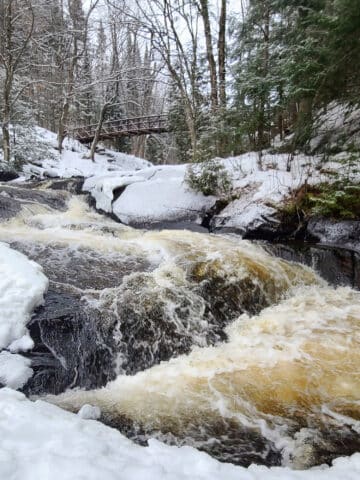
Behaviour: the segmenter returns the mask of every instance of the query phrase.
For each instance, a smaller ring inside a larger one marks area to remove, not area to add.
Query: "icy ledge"
[[[43,273],[41,266],[30,260],[24,255],[11,249],[7,244],[0,242],[0,383],[17,389],[23,386],[32,373],[29,360],[17,354],[32,348],[33,344],[26,327],[34,308],[43,302],[43,296],[48,286],[48,280]]]
[[[343,478],[354,480],[360,479],[360,454],[335,460],[332,467],[321,467],[305,471],[293,471],[287,468],[276,467],[272,468],[252,465],[248,469],[218,462],[206,454],[189,447],[180,448],[167,446],[155,440],[150,440],[148,447],[142,447],[134,444],[123,436],[119,432],[93,420],[84,420],[78,416],[41,401],[31,402],[18,392],[5,388],[0,391],[0,478],[15,480],[98,480],[178,480],[182,479],[201,480],[212,480],[216,479],[237,480],[336,480]]]

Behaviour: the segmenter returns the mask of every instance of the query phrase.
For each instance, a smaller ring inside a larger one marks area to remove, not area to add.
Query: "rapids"
[[[360,293],[347,287],[332,288],[308,267],[273,257],[261,247],[233,236],[219,236],[183,231],[142,231],[123,226],[91,210],[82,198],[61,192],[65,207],[60,209],[54,206],[54,200],[22,203],[12,215],[0,224],[0,238],[42,265],[50,281],[50,290],[71,296],[106,333],[111,339],[112,373],[102,380],[103,388],[90,390],[69,390],[60,395],[50,395],[58,390],[44,390],[46,400],[73,411],[88,403],[101,407],[103,421],[118,428],[137,442],[144,443],[151,436],[172,444],[189,444],[206,451],[221,460],[246,465],[255,462],[271,465],[280,464],[301,468],[328,462],[341,454],[350,454],[360,449],[360,380],[358,369],[360,358]],[[63,387],[90,387],[74,381]]]

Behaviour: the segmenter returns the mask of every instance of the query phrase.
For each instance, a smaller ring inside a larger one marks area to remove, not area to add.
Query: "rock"
[[[22,391],[27,394],[62,393],[66,388],[80,387],[85,389],[94,388],[99,388],[115,377],[113,348],[114,342],[112,335],[113,330],[112,325],[108,325],[96,312],[87,310],[76,297],[67,294],[49,291],[45,298],[45,305],[37,309],[36,313],[28,325],[31,336],[36,346],[25,355],[31,359],[31,366],[34,371],[33,377],[27,382]]]
[[[257,239],[273,241],[293,237],[298,238],[299,232],[299,226],[298,222],[283,222],[278,212],[275,208],[262,204],[251,204],[242,209],[237,209],[236,201],[229,205],[229,210],[226,209],[219,214],[214,216],[210,223],[210,231],[216,233],[232,233],[240,235],[245,239]]]
[[[9,195],[6,192],[2,191],[0,186],[0,222],[5,221],[13,217],[14,217],[20,212],[21,208],[21,204],[19,201],[15,200]]]
[[[307,227],[306,238],[308,240],[314,240],[324,244],[336,245],[349,248],[354,249],[360,252],[360,221],[345,220],[337,221],[321,217],[314,217],[308,221]]]
[[[319,275],[331,284],[335,286],[349,286],[360,290],[360,253],[344,248],[321,245],[310,245],[300,242],[293,242],[284,244],[264,244],[265,249],[271,253],[286,260],[298,262],[309,266],[315,270]]]
[[[21,209],[25,207],[35,212],[41,207],[64,211],[67,209],[67,203],[70,195],[64,191],[59,191],[55,192],[48,190],[37,190],[30,188],[28,184],[6,185],[0,183],[0,221],[9,219],[17,215]]]
[[[360,109],[355,105],[332,102],[327,107],[320,111],[315,121],[313,132],[313,136],[309,143],[309,149],[311,154],[327,151],[331,151],[335,153],[348,150],[350,154],[355,148],[360,150]]]
[[[0,170],[0,182],[6,182],[19,178],[19,176],[16,172],[9,170]]]
[[[49,189],[54,190],[62,190],[75,194],[83,194],[82,189],[84,182],[85,178],[80,176],[78,177],[73,177],[66,179],[53,180],[48,187]]]

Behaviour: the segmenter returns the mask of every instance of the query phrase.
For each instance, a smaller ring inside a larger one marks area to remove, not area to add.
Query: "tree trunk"
[[[219,95],[220,107],[225,110],[226,104],[226,0],[221,0],[221,9],[219,23],[218,49],[218,66],[219,88]]]
[[[200,0],[200,13],[203,20],[206,46],[206,51],[208,63],[209,64],[210,80],[211,94],[210,92],[211,102],[211,108],[213,113],[217,112],[218,104],[218,87],[216,65],[213,51],[212,40],[211,28],[209,15],[208,0]]]
[[[103,123],[105,118],[106,112],[110,104],[111,103],[105,103],[102,108],[100,112],[98,123],[95,132],[94,138],[92,142],[90,150],[89,157],[94,163],[95,160],[95,153],[96,149],[99,139]]]
[[[11,158],[10,145],[10,134],[9,129],[11,117],[11,108],[10,104],[11,100],[11,91],[12,81],[11,74],[7,71],[5,82],[3,94],[3,113],[2,124],[3,146],[3,154],[5,163],[9,163]]]
[[[4,162],[9,164],[10,160],[10,142],[9,123],[7,122],[3,122],[2,126],[3,144],[3,150]]]
[[[258,134],[258,148],[262,149],[268,146],[269,139],[269,135],[265,135],[266,125],[266,107],[269,103],[269,98],[267,89],[263,88],[260,97],[259,119]],[[264,14],[264,19],[263,34],[264,48],[263,71],[262,75],[265,83],[269,73],[270,43],[270,10],[267,5]]]
[[[68,100],[65,100],[63,105],[61,114],[58,127],[58,149],[60,153],[62,152],[64,137],[65,139],[65,125],[67,121],[70,106]]]

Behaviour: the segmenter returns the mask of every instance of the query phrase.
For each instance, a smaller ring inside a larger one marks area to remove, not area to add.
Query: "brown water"
[[[360,293],[348,288],[330,288],[309,268],[270,256],[260,247],[233,237],[229,238],[183,231],[138,231],[116,224],[89,210],[80,198],[71,198],[68,211],[61,213],[34,206],[0,226],[0,239],[13,242],[41,263],[44,250],[49,261],[42,261],[50,276],[52,261],[56,256],[61,274],[54,275],[54,282],[69,283],[91,307],[110,314],[119,319],[119,341],[133,341],[132,352],[140,356],[145,343],[151,354],[133,371],[119,354],[117,379],[101,389],[90,391],[71,391],[47,400],[76,411],[86,402],[100,406],[104,421],[128,431],[130,436],[144,442],[151,434],[171,443],[191,444],[208,451],[223,460],[246,464],[257,459],[266,463],[281,463],[299,467],[314,465],[359,448],[360,418]],[[69,256],[82,258],[83,269],[89,268],[89,280],[71,282],[71,265],[61,271],[61,258]],[[110,270],[113,263],[121,274],[110,276],[111,280],[96,281],[96,271],[90,271],[94,261]],[[170,350],[163,358],[162,334],[169,329],[168,341],[181,338],[183,349]],[[139,338],[131,339],[132,332],[141,325],[143,332]]]

